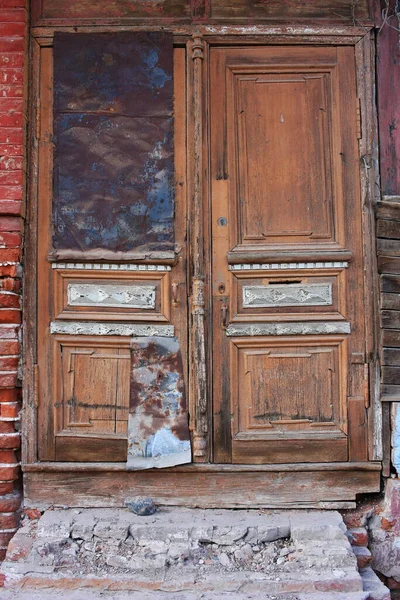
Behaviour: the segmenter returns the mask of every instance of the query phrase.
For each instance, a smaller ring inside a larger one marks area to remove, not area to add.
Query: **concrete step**
[[[94,592],[85,590],[84,600],[368,600],[368,595],[364,592],[338,593],[332,593],[324,594],[323,599],[320,593],[316,594],[272,595],[269,594],[265,595],[250,596],[247,594],[235,594],[229,593],[225,594],[186,592],[175,593],[163,592],[125,592],[121,593],[109,592]],[[1,600],[54,600],[54,594],[57,593],[57,600],[83,600],[82,591],[65,591],[61,590],[45,591],[18,591],[2,590],[0,593]]]
[[[57,589],[64,593],[85,590],[85,600],[90,591],[98,594],[136,592],[144,599],[146,594],[158,592],[158,598],[185,599],[228,597],[233,598],[278,598],[301,600],[335,600],[364,600],[363,583],[357,568],[357,562],[346,534],[346,528],[339,513],[332,511],[203,510],[178,508],[164,508],[150,516],[138,516],[124,509],[83,509],[47,510],[39,520],[26,521],[11,542],[2,570],[6,588],[10,590],[42,590]]]

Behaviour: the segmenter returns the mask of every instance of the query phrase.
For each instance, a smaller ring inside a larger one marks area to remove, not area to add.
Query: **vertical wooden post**
[[[193,180],[190,211],[191,231],[191,302],[190,355],[190,392],[192,412],[193,444],[193,461],[198,462],[208,462],[208,419],[207,382],[205,344],[205,308],[204,287],[205,283],[204,268],[204,249],[203,204],[203,70],[204,44],[200,35],[194,35],[190,44],[192,67],[192,109],[189,114],[193,118],[192,129],[193,133],[191,143],[191,166]]]

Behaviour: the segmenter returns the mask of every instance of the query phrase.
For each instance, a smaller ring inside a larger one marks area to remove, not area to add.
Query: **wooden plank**
[[[400,205],[398,202],[382,201],[376,205],[376,215],[377,219],[383,219],[387,220],[400,221]]]
[[[400,310],[400,293],[394,294],[390,294],[382,293],[381,296],[381,307],[382,309],[393,310]]]
[[[394,330],[384,329],[382,332],[382,346],[387,347],[400,347],[400,331]]]
[[[400,70],[398,66],[400,61],[399,35],[395,24],[399,25],[395,15],[397,3],[393,0],[386,2],[388,11],[388,20],[381,28],[377,37],[377,88],[379,123],[380,166],[381,190],[384,195],[400,195],[400,171],[398,167],[400,159],[400,138],[397,129],[400,118],[400,107],[398,102],[391,102],[392,98],[396,97],[400,86]]]
[[[381,377],[382,383],[387,384],[396,385],[400,384],[400,366],[383,366],[381,370]]]
[[[400,293],[400,275],[396,276],[397,275],[384,275],[380,277],[381,287],[381,292],[392,293],[396,293],[396,294]]]
[[[305,3],[300,0],[293,0],[289,3],[284,3],[279,0],[270,0],[266,3],[255,0],[211,0],[211,18],[226,21],[238,21],[250,19],[258,20],[305,19],[314,20],[327,19],[331,22],[338,18],[343,23],[350,22],[354,19],[363,19],[369,17],[368,1],[363,0],[359,3],[353,4],[348,0],[337,0],[333,3],[327,0],[310,0]]]
[[[37,435],[36,431],[37,423],[38,378],[37,359],[37,233],[38,229],[37,210],[38,184],[38,146],[39,142],[35,134],[39,133],[31,128],[29,132],[30,155],[27,193],[29,200],[27,207],[27,221],[30,225],[25,228],[25,267],[23,289],[23,316],[24,320],[22,329],[24,354],[23,401],[23,428],[24,444],[22,444],[22,460],[26,462],[33,462],[37,460]],[[28,120],[31,123],[36,123],[38,109],[40,62],[40,47],[35,40],[32,40],[30,61],[31,73],[31,97]]]
[[[400,241],[396,240],[388,239],[377,239],[377,247],[378,255],[380,254],[384,256],[393,256],[400,257]]]
[[[368,456],[367,433],[367,414],[365,406],[365,401],[364,397],[358,398],[352,397],[354,398],[348,398],[348,425],[349,447],[349,461],[358,461],[367,460]]]
[[[394,329],[400,329],[400,311],[390,310],[381,310],[381,322],[383,328]]]
[[[400,239],[400,220],[388,220],[378,219],[377,224],[377,237],[383,238]]]
[[[112,462],[118,462],[126,460],[127,452],[127,438],[124,436],[103,436],[99,434],[95,437],[84,435],[79,436],[76,434],[68,435],[58,434],[55,439],[56,453],[56,460],[63,461],[87,461],[100,462],[106,460]]]
[[[382,359],[382,365],[387,365],[400,366],[400,347],[399,349],[391,348],[383,348]]]
[[[151,24],[167,21],[168,25],[172,22],[183,22],[193,19],[194,23],[207,21],[211,15],[213,21],[234,22],[273,22],[284,20],[299,22],[312,20],[326,24],[335,23],[352,26],[360,20],[364,21],[371,17],[367,0],[356,2],[348,0],[313,0],[306,3],[301,0],[294,0],[284,4],[278,0],[271,0],[267,3],[261,3],[254,0],[238,0],[227,2],[220,0],[207,1],[191,0],[160,0],[155,4],[138,0],[133,3],[129,0],[120,0],[110,5],[106,0],[74,0],[60,5],[57,0],[34,0],[32,10],[34,24],[45,25],[49,23],[62,24],[68,23],[77,24],[84,18],[85,23],[101,22],[120,24],[142,21]]]
[[[393,401],[396,402],[400,402],[400,385],[382,385],[381,388],[381,401],[385,401],[389,402]]]
[[[330,462],[334,456],[337,461],[345,461],[348,459],[347,438],[335,439],[319,439],[313,440],[310,435],[310,439],[300,439],[268,440],[270,441],[260,440],[244,441],[233,440],[232,447],[232,459],[234,463],[243,464],[260,464],[267,463],[274,464],[292,461],[293,463],[300,462],[304,463],[315,460],[316,455],[321,462]]]
[[[378,273],[399,274],[400,272],[400,258],[391,256],[384,256],[380,255],[382,256],[378,256]]]
[[[192,472],[200,473],[215,472],[236,473],[249,472],[296,472],[305,471],[309,472],[314,471],[352,471],[356,470],[363,471],[381,471],[381,462],[329,462],[325,463],[284,463],[277,465],[253,465],[210,463],[193,463],[165,469],[165,472],[177,472],[181,473]],[[122,462],[104,462],[100,463],[96,462],[84,462],[80,463],[72,462],[40,462],[22,465],[22,471],[26,473],[42,472],[40,473],[55,472],[63,473],[70,472],[113,472],[117,471],[126,472],[126,461]]]
[[[71,471],[64,473],[48,472],[44,478],[41,472],[24,473],[25,506],[64,506],[67,498],[69,507],[123,507],[126,498],[132,494],[150,496],[156,504],[208,508],[261,508],[287,508],[324,507],[325,503],[349,501],[355,500],[357,494],[380,492],[380,471],[351,470],[284,472],[278,469],[274,472],[254,473],[242,472],[238,478],[237,473],[216,472],[202,473],[200,477],[197,472],[172,472],[168,470],[133,472],[77,472]]]

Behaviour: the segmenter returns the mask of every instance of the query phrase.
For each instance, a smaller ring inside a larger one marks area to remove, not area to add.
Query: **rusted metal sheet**
[[[172,36],[162,33],[140,33],[123,32],[111,34],[55,34],[54,74],[55,86],[54,123],[55,145],[53,210],[54,233],[53,240],[55,257],[65,256],[65,250],[90,254],[102,258],[101,252],[114,253],[172,251],[174,246],[174,204]]]
[[[56,112],[87,112],[92,111],[138,117],[143,116],[172,116],[173,108],[173,69],[172,38],[171,34],[159,32],[113,32],[115,33],[81,34],[56,33],[54,39],[54,108]]]
[[[172,338],[154,337],[150,338],[133,338],[131,344],[132,362],[130,398],[130,411],[128,423],[128,451],[127,468],[131,470],[168,467],[191,462],[191,450],[182,359],[178,339]]]

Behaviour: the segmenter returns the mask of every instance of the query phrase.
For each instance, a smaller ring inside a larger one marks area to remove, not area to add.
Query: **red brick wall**
[[[26,0],[0,0],[0,561],[4,556],[6,547],[18,524],[21,499],[20,490],[19,450],[20,446],[19,417],[21,393],[18,384],[18,365],[21,351],[20,338],[21,247],[23,228],[24,173],[25,119],[25,96],[24,92],[27,19]]]

